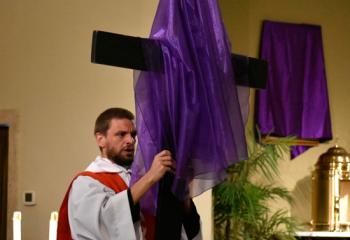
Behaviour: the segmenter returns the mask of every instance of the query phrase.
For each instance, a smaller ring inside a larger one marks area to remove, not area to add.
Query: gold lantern
[[[312,219],[311,223],[313,231],[350,231],[350,156],[343,148],[336,146],[331,148],[325,153],[320,156],[312,173]]]

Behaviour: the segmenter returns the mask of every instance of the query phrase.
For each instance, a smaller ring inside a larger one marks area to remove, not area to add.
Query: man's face
[[[111,160],[120,165],[126,166],[130,166],[133,160],[134,156],[135,145],[136,139],[136,132],[135,127],[132,121],[128,119],[111,119],[106,135],[99,133],[96,134],[96,140],[100,148],[102,149],[101,152],[102,157],[105,157]]]

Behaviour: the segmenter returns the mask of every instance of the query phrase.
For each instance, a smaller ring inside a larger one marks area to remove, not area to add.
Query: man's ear
[[[106,138],[104,134],[100,133],[96,133],[95,136],[96,141],[97,145],[101,148],[104,148],[106,143]]]

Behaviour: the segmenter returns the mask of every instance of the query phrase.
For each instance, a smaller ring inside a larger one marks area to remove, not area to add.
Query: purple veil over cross
[[[268,80],[266,89],[257,91],[255,109],[255,118],[262,134],[270,134],[278,136],[295,136],[302,139],[318,140],[320,141],[332,139],[332,134],[324,60],[322,42],[321,27],[314,25],[284,23],[278,22],[264,21],[263,27],[260,58],[268,61]],[[305,151],[308,147],[304,146],[292,147],[292,158]]]
[[[133,182],[140,178],[151,166],[154,156],[163,149],[171,150],[177,165],[175,177],[172,186],[172,192],[180,200],[197,195],[219,183],[226,177],[225,169],[232,164],[247,158],[244,128],[230,57],[230,44],[224,27],[216,0],[160,0],[152,28],[150,38],[159,40],[164,66],[164,72],[151,71],[141,72],[135,79],[136,121],[139,141],[133,166]],[[157,204],[157,185],[141,201],[141,207],[154,215]],[[151,46],[144,46],[144,51],[150,51],[154,58],[146,59],[150,65],[156,65],[158,55],[152,51]]]

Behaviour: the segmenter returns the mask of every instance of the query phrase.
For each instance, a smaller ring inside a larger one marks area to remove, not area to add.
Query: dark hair
[[[97,118],[95,122],[94,134],[99,133],[106,135],[107,131],[109,128],[110,121],[113,119],[125,119],[134,120],[134,115],[129,110],[121,108],[109,108],[100,114]]]

